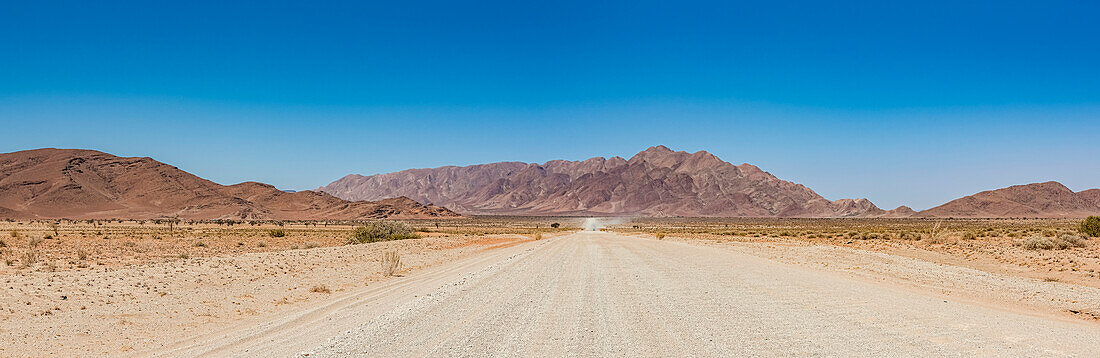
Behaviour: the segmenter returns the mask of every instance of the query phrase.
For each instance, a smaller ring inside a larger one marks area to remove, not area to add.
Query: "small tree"
[[[1081,233],[1091,237],[1100,237],[1100,216],[1090,216],[1081,222],[1079,229]]]

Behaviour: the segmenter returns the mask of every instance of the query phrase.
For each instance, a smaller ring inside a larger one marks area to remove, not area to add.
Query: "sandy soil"
[[[1088,356],[1100,350],[1100,324],[1062,315],[1028,304],[1012,304],[1014,290],[1097,301],[1100,292],[1086,287],[989,273],[877,253],[817,251],[823,247],[780,248],[773,246],[662,240],[597,232],[583,233],[511,246],[356,290],[328,303],[279,315],[259,325],[234,327],[221,332],[194,337],[147,355],[284,356],[701,356]],[[1004,297],[982,297],[975,293],[992,289],[1005,291]],[[862,265],[879,269],[852,270],[849,260],[862,260]],[[898,281],[905,276],[932,277],[927,280]],[[823,269],[819,266],[842,266],[848,270]],[[796,260],[822,254],[809,263]]]
[[[205,238],[206,246],[185,245],[198,257],[185,258],[165,257],[151,248],[136,255],[97,256],[100,264],[47,266],[41,263],[29,267],[7,266],[0,273],[0,347],[0,356],[117,356],[121,354],[161,350],[183,337],[194,336],[236,324],[253,326],[273,315],[304,310],[344,294],[384,281],[379,260],[384,251],[400,252],[404,274],[412,274],[429,267],[528,241],[527,237],[515,235],[480,237],[459,235],[358,245],[296,249],[287,248],[303,238],[262,238],[269,246],[257,247],[255,239],[240,239],[252,250],[268,250],[277,245],[278,252],[235,253],[238,240]],[[55,241],[43,244],[44,255],[60,257],[76,239]],[[200,239],[184,238],[136,241],[143,245],[181,245]],[[309,239],[331,244],[336,238],[327,241],[315,236]],[[98,238],[84,247],[107,241]],[[141,246],[135,245],[121,248],[141,250]]]

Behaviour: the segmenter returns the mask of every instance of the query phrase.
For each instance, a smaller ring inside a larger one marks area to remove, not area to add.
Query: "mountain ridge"
[[[917,217],[941,217],[982,218],[986,217],[1005,218],[1015,217],[1044,218],[1081,217],[1100,214],[1100,189],[1092,189],[1076,192],[1055,180],[1046,182],[1025,184],[984,191],[950,201],[944,204],[917,213]]]
[[[249,182],[226,186],[218,184],[148,157],[120,157],[94,150],[45,148],[0,154],[0,217],[20,218],[64,218],[79,219],[102,218],[131,218],[140,219],[169,216],[191,219],[258,219],[291,220],[393,218],[454,216],[449,210],[432,206],[414,205],[402,200],[385,202],[351,202],[323,193],[308,191],[288,193],[266,184]]]
[[[444,206],[461,213],[480,214],[537,215],[753,216],[768,217],[820,217],[875,216],[887,213],[866,199],[844,199],[829,201],[804,185],[780,179],[752,164],[732,165],[705,151],[691,153],[672,150],[664,146],[653,146],[627,159],[619,157],[595,157],[579,161],[554,160],[543,163],[501,162],[460,167],[452,166],[408,170],[371,176],[349,175],[317,189],[350,200],[369,200],[388,195],[400,195]]]

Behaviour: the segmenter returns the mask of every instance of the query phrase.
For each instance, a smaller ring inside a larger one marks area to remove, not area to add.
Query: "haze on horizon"
[[[1100,28],[1093,24],[1100,5],[1084,2],[1028,4],[928,2],[904,5],[861,2],[843,6],[796,2],[764,4],[629,2],[572,2],[547,5],[488,2],[475,5],[444,2],[309,5],[292,2],[267,2],[263,7],[221,3],[137,4],[110,1],[62,6],[48,1],[0,3],[0,153],[45,147],[96,149],[120,156],[148,156],[223,184],[257,180],[286,189],[314,189],[348,174],[374,174],[414,168],[510,161],[539,162],[631,155],[655,144],[690,152],[705,150],[733,164],[751,163],[784,179],[803,184],[830,199],[866,197],[883,209],[904,205],[920,210],[975,192],[1018,184],[1056,180],[1076,190],[1100,187],[1096,140],[1100,127]]]

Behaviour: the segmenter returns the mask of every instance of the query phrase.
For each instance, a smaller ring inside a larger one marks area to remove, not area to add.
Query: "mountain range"
[[[553,160],[542,164],[511,162],[407,170],[369,176],[349,175],[312,191],[284,191],[267,184],[251,182],[223,186],[150,158],[126,158],[91,150],[63,149],[42,149],[0,154],[0,218],[29,219],[62,218],[150,218],[172,216],[189,219],[308,220],[401,219],[451,217],[461,214],[488,215],[649,216],[718,217],[943,217],[976,218],[1024,217],[1060,218],[1100,215],[1100,188],[1075,192],[1057,182],[1028,184],[977,193],[919,212],[904,206],[884,211],[865,198],[828,200],[806,186],[781,179],[751,164],[732,165],[705,151],[687,153],[656,145],[627,159],[598,157],[580,161]]]
[[[373,202],[343,200],[321,192],[310,191],[290,193],[262,183],[249,182],[226,186],[218,184],[149,158],[134,158],[120,157],[92,150],[56,149],[39,149],[12,153],[0,154],[0,217],[23,219],[67,218],[74,219],[107,218],[132,218],[139,219],[172,216],[188,219],[242,219],[287,220],[421,218],[458,216],[447,209],[431,205],[423,205],[407,198],[395,197]]]
[[[633,216],[745,217],[1074,217],[1100,214],[1100,190],[1094,189],[1077,193],[1056,182],[1022,185],[968,196],[920,213],[904,206],[885,211],[866,199],[827,200],[806,186],[781,179],[750,164],[733,165],[705,151],[689,153],[655,145],[627,159],[598,157],[580,161],[553,160],[542,164],[515,162],[504,162],[461,167],[451,166],[427,169],[415,169],[368,176],[350,174],[316,190],[349,200],[369,200],[399,195],[444,206],[464,214],[519,215],[600,215]]]

